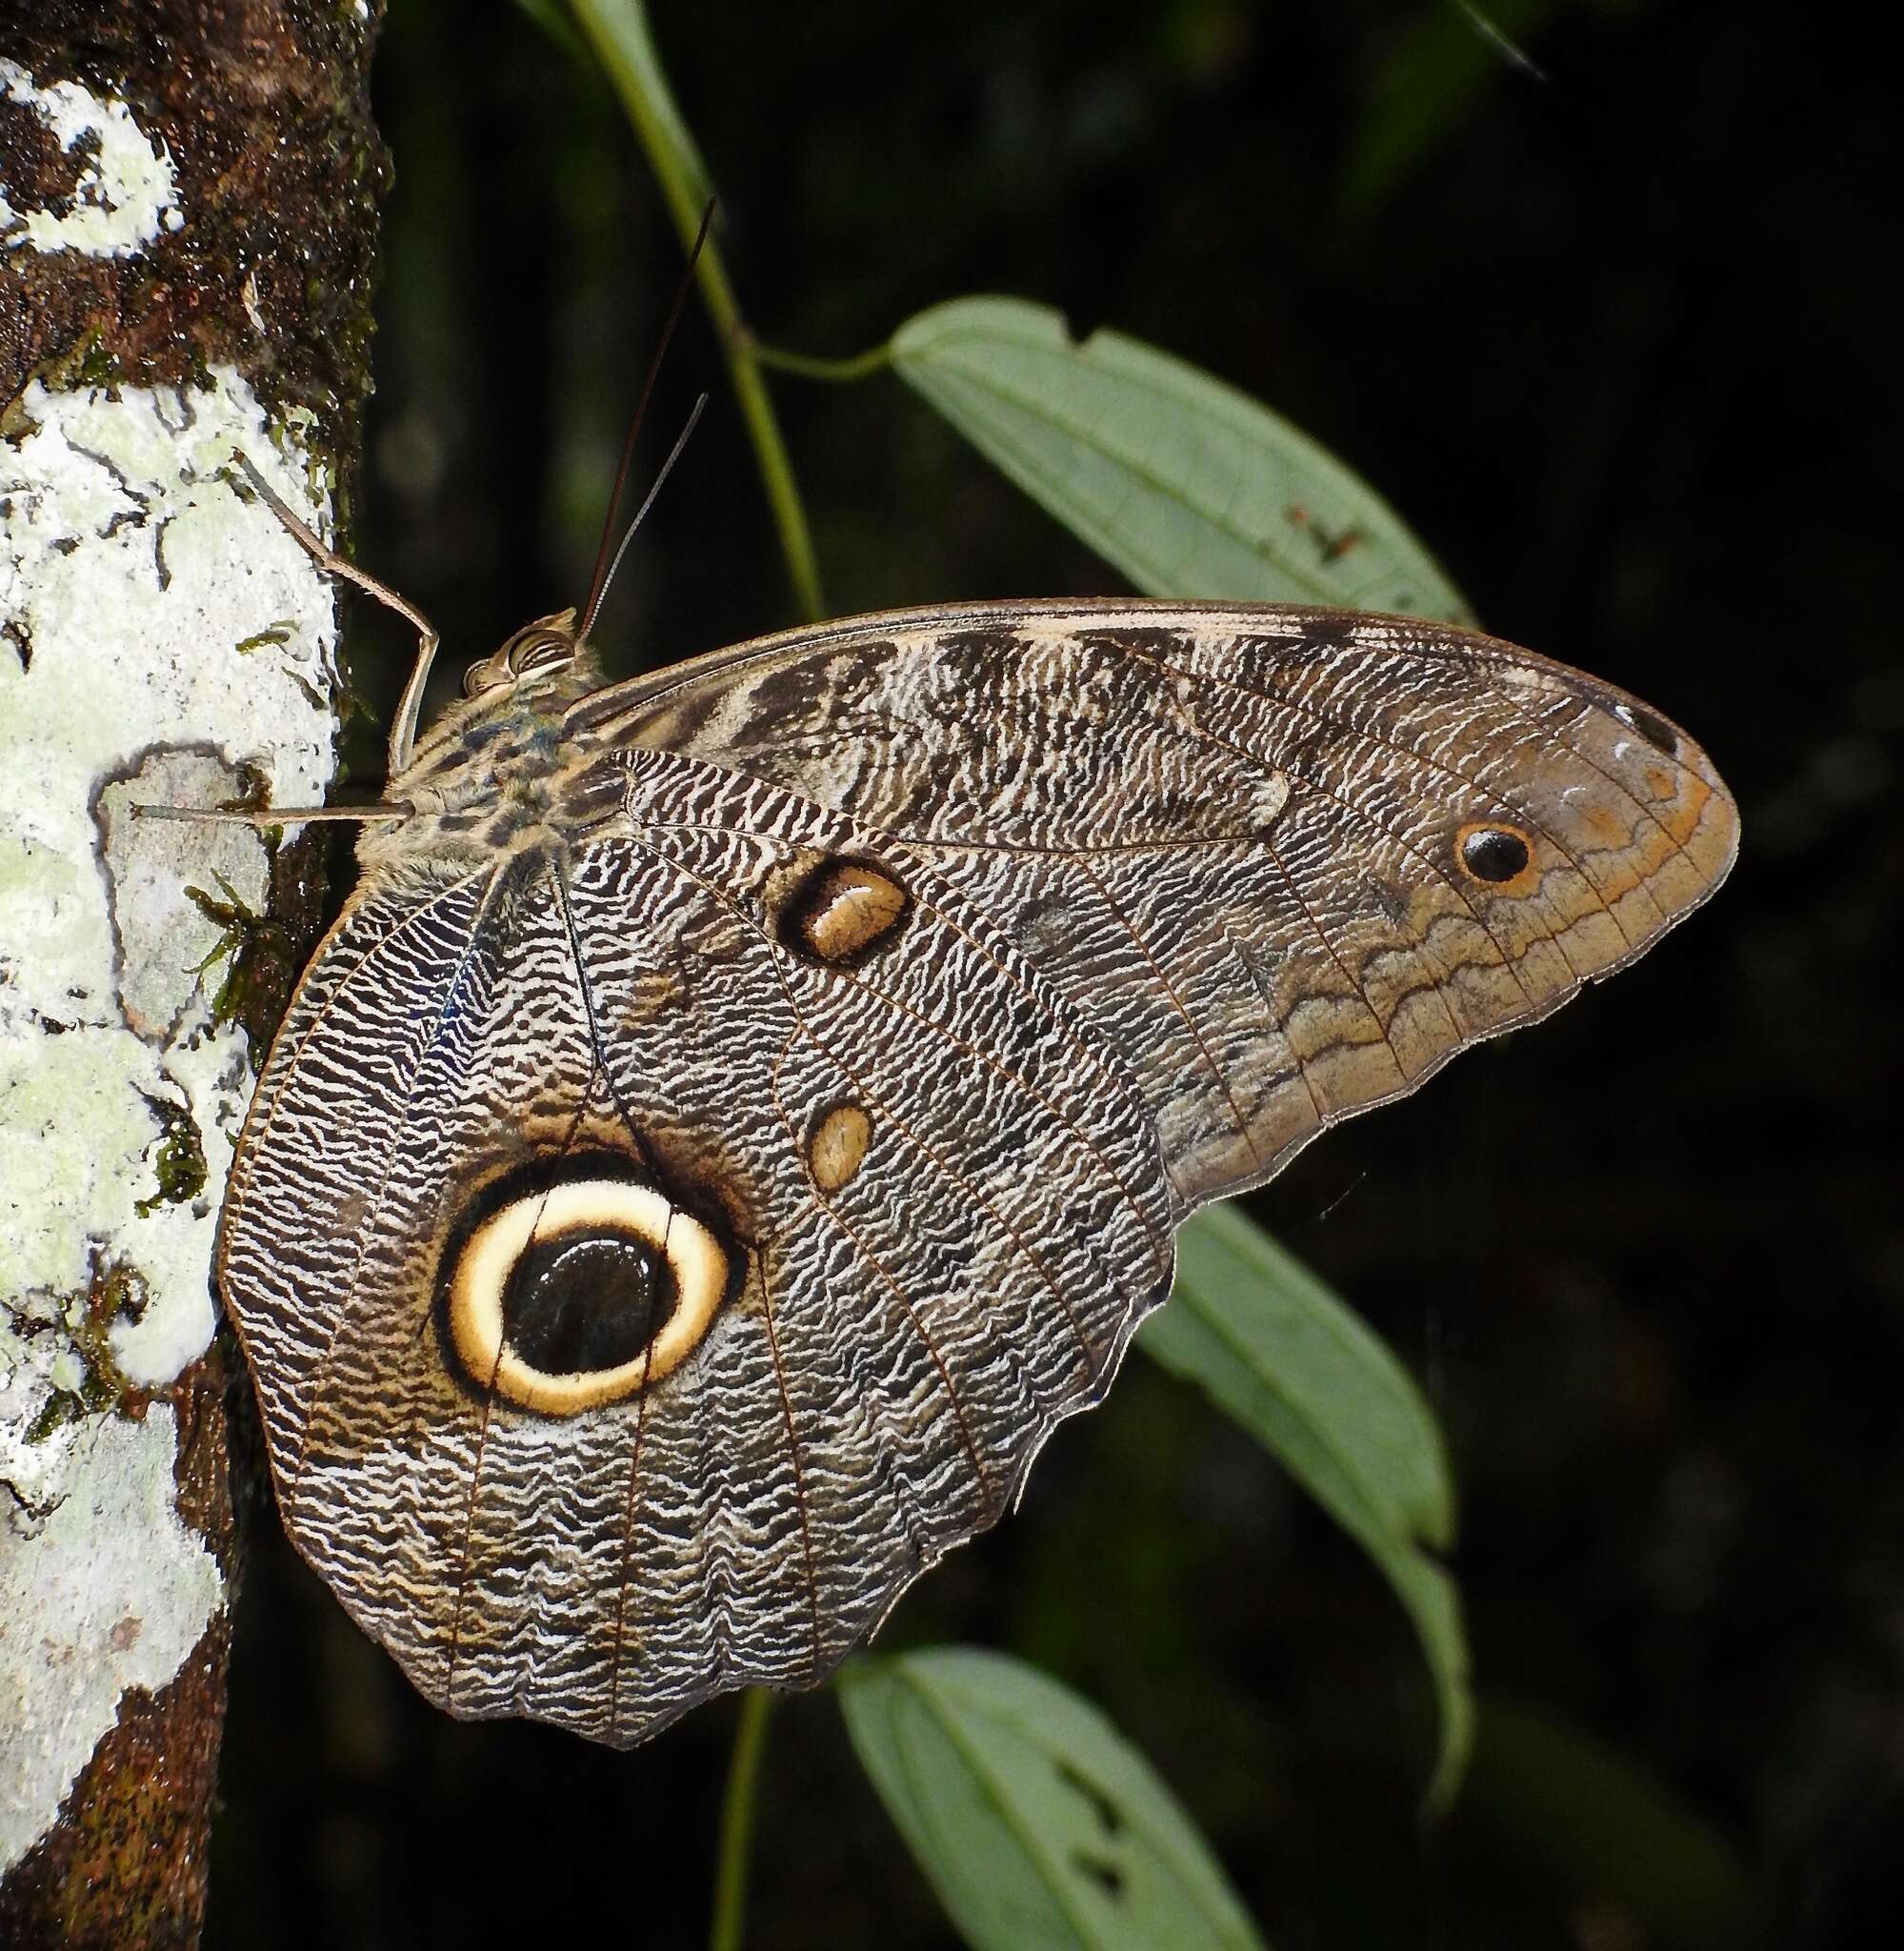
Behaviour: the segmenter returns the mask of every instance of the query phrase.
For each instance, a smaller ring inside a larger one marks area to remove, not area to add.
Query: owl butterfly
[[[360,881],[305,975],[261,1077],[225,1203],[219,1275],[255,1378],[284,1522],[351,1614],[431,1700],[460,1717],[528,1715],[628,1746],[722,1689],[820,1680],[929,1566],[1005,1513],[1055,1422],[1104,1397],[1135,1327],[1171,1291],[1174,1231],[1196,1206],[1264,1182],[1329,1124],[1413,1090],[1459,1049],[1541,1016],[1644,951],[1723,880],[1736,847],[1735,807],[1705,754],[1663,716],[1606,683],[1474,633],[1398,617],[1222,604],[999,602],[891,613],[771,636],[605,689],[588,642],[591,604],[531,623],[470,673],[467,698],[414,736],[432,633],[422,649],[392,732],[387,814],[359,841]],[[369,585],[272,500],[327,568]]]

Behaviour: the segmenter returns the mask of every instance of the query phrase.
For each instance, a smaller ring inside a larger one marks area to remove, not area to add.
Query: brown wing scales
[[[1127,1072],[1013,949],[922,866],[891,948],[846,967],[789,948],[771,907],[819,860],[869,856],[873,835],[765,785],[736,801],[732,777],[700,762],[641,754],[624,771],[622,817],[566,858],[536,858],[473,929],[462,961],[374,981],[374,1002],[395,1021],[450,1024],[409,1062],[365,1075],[338,1050],[314,1096],[301,1003],[263,1085],[273,1131],[227,1225],[227,1289],[254,1353],[268,1425],[299,1436],[272,1448],[291,1535],[426,1693],[459,1715],[529,1714],[625,1744],[724,1686],[811,1683],[859,1640],[923,1567],[1001,1513],[1052,1424],[1102,1393],[1137,1317],[1169,1288],[1170,1217],[1148,1124]],[[461,1367],[443,1329],[444,1276],[477,1212],[618,1174],[657,1186],[718,1236],[734,1262],[732,1289],[692,1355],[650,1385],[580,1416],[541,1414]],[[370,900],[331,944],[345,975],[310,992],[350,999],[353,968],[385,969],[375,944],[415,925],[402,902]],[[345,1177],[389,1188],[291,1272],[281,1224],[297,1178],[313,1233]],[[812,1115],[846,1103],[866,1120],[862,1157],[826,1191],[811,1169]],[[284,1322],[301,1317],[323,1357],[295,1366],[277,1358]],[[278,1140],[323,1129],[315,1154]]]
[[[1399,619],[1316,613],[1103,605],[995,611],[888,616],[753,647],[631,687],[618,714],[608,694],[584,706],[588,736],[672,744],[852,815],[881,835],[894,862],[929,863],[997,923],[1133,1066],[1158,1130],[1180,1209],[1262,1180],[1329,1122],[1413,1088],[1461,1047],[1545,1014],[1591,979],[1625,964],[1719,885],[1736,848],[1736,810],[1704,754],[1655,713],[1600,681],[1473,634]],[[1526,836],[1528,872],[1509,884],[1476,874],[1461,850],[1462,835],[1489,824]],[[852,731],[827,743],[805,715],[848,702]]]
[[[1195,1204],[1265,1178],[1328,1123],[1416,1086],[1459,1048],[1541,1015],[1641,952],[1722,881],[1736,845],[1736,811],[1705,755],[1654,712],[1598,681],[1473,634],[1394,619],[1137,604],[901,613],[774,639],[596,694],[479,753],[435,736],[405,780],[430,812],[365,842],[365,881],[307,976],[266,1070],[228,1199],[220,1274],[254,1368],[286,1524],[352,1612],[431,1697],[460,1715],[531,1714],[625,1745],[726,1686],[811,1683],[864,1636],[918,1572],[1004,1511],[1054,1421],[1103,1395],[1137,1320],[1169,1291],[1172,1227]],[[485,809],[502,748],[540,791]]]

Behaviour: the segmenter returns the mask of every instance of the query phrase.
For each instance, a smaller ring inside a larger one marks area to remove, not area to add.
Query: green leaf
[[[1627,1758],[1551,1712],[1491,1696],[1483,1700],[1471,1782],[1461,1800],[1460,1824],[1485,1840],[1485,1847],[1556,1884],[1580,1912],[1610,1918],[1607,1941],[1655,1945],[1667,1951],[1712,1951],[1764,1942],[1769,1913],[1764,1892],[1745,1867],[1734,1845],[1712,1820]]]
[[[1432,1412],[1398,1359],[1326,1286],[1233,1206],[1218,1206],[1195,1217],[1180,1233],[1178,1278],[1172,1299],[1141,1327],[1137,1343],[1166,1369],[1194,1383],[1279,1459],[1374,1559],[1411,1617],[1430,1669],[1440,1716],[1439,1752],[1428,1797],[1431,1807],[1445,1808],[1458,1788],[1472,1744],[1473,1721],[1469,1658],[1456,1584],[1431,1553],[1449,1550],[1456,1529],[1455,1498],[1443,1443]]]
[[[907,321],[891,341],[892,361],[901,376],[1019,486],[1152,596],[1327,604],[1465,620],[1463,599],[1398,517],[1370,487],[1284,419],[1233,388],[1143,343],[1105,330],[1078,345],[1056,312],[1012,298],[967,298],[938,306]]]
[[[1213,1857],[1168,1788],[1099,1711],[1038,1670],[1007,1657],[972,1648],[940,1647],[892,1657],[863,1656],[844,1668],[837,1686],[850,1736],[868,1775],[959,1932],[977,1951],[1137,1951],[1137,1947],[1259,1946],[1262,1942]]]

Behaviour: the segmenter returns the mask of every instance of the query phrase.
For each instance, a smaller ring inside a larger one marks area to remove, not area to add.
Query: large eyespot
[[[852,966],[888,938],[903,918],[909,900],[904,890],[882,872],[864,862],[829,857],[798,889],[783,914],[783,938],[795,950],[832,964]]]
[[[464,1242],[451,1269],[447,1291],[449,1328],[457,1358],[477,1386],[540,1414],[564,1417],[623,1399],[671,1373],[704,1338],[726,1292],[729,1261],[716,1236],[652,1186],[591,1177],[523,1194],[482,1221]]]
[[[1528,835],[1520,828],[1501,822],[1481,822],[1463,825],[1457,836],[1456,856],[1470,876],[1511,895],[1531,892],[1539,879]]]

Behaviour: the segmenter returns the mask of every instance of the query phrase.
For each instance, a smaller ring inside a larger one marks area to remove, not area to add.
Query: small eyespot
[[[1612,706],[1613,714],[1654,747],[1670,756],[1677,756],[1680,748],[1678,736],[1672,726],[1656,714],[1642,706],[1623,700]]]
[[[909,901],[904,890],[885,874],[863,862],[829,858],[797,891],[783,915],[783,937],[791,948],[832,964],[851,966],[888,938],[903,918]]]
[[[817,1187],[824,1193],[836,1193],[855,1177],[864,1161],[872,1134],[872,1123],[865,1111],[856,1104],[841,1102],[825,1112],[813,1126],[807,1147],[808,1167]]]
[[[1510,883],[1528,870],[1533,855],[1525,834],[1510,826],[1484,823],[1462,828],[1457,848],[1463,867],[1475,878],[1493,885]]]
[[[451,1271],[447,1299],[451,1339],[462,1367],[478,1388],[537,1413],[561,1417],[616,1402],[663,1378],[701,1343],[727,1289],[728,1255],[711,1232],[650,1185],[596,1177],[524,1193],[481,1222],[463,1245]]]
[[[509,682],[506,675],[498,671],[492,656],[474,661],[467,668],[463,682],[465,696],[473,697]]]

